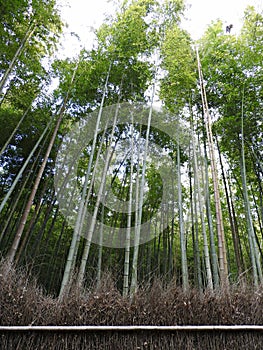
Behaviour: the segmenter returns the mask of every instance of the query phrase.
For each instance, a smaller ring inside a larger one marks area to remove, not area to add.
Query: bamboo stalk
[[[8,68],[5,73],[0,82],[0,92],[1,94],[3,90],[7,81],[9,76],[14,68],[16,62],[19,56],[20,56],[24,49],[31,36],[32,36],[36,28],[36,24],[33,20],[29,26],[26,32],[24,37],[21,42],[21,43],[16,51],[14,56],[11,62],[10,63]]]
[[[186,245],[185,230],[183,216],[182,194],[181,173],[181,167],[180,150],[180,146],[178,142],[177,147],[177,163],[178,181],[177,186],[178,184],[178,203],[179,217],[180,237],[181,259],[182,268],[182,272],[183,290],[186,291],[189,289],[189,278],[188,273],[187,252]]]
[[[228,269],[226,253],[226,249],[224,229],[222,213],[220,196],[219,187],[219,183],[217,171],[215,153],[213,140],[212,127],[212,123],[211,118],[208,107],[202,72],[201,64],[198,51],[198,48],[196,48],[197,59],[198,65],[198,69],[202,101],[203,111],[205,119],[205,124],[207,136],[208,147],[210,155],[211,167],[211,171],[213,183],[216,215],[217,230],[218,238],[218,247],[219,263],[219,267],[221,282],[223,287],[228,288],[229,284],[228,277]]]
[[[93,332],[102,331],[115,331],[119,332],[140,331],[160,331],[171,332],[175,331],[192,332],[221,331],[231,331],[229,332],[238,331],[252,331],[263,332],[263,325],[197,325],[175,326],[159,326],[139,325],[111,326],[88,326],[82,325],[84,326],[0,326],[0,332],[72,332],[89,331]]]
[[[132,213],[133,191],[133,186],[134,156],[134,141],[133,136],[134,138],[133,114],[132,116],[131,137],[131,165],[130,174],[129,195],[128,213],[127,224],[127,229],[126,233],[125,250],[124,267],[123,288],[123,295],[127,297],[129,290],[129,281],[130,259],[130,245],[132,221]]]

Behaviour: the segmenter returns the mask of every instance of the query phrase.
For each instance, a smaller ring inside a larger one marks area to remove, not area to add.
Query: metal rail
[[[226,331],[230,331],[263,332],[263,325],[212,325],[190,326],[140,326],[134,325],[136,326],[0,326],[0,332],[83,332],[81,331],[94,332],[108,331],[119,332],[148,331],[155,331],[176,332],[180,331],[189,332]]]

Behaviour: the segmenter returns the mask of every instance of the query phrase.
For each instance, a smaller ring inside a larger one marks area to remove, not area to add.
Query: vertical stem
[[[98,264],[97,271],[97,290],[100,286],[101,282],[101,275],[102,261],[103,241],[103,226],[102,224],[100,228],[99,246]],[[103,206],[101,214],[101,222],[103,225],[104,220],[104,206]]]
[[[216,161],[213,141],[212,128],[212,123],[211,118],[208,107],[202,72],[201,65],[199,57],[198,48],[196,48],[198,67],[199,76],[201,91],[202,102],[205,119],[205,123],[207,136],[208,146],[210,155],[211,165],[211,170],[213,182],[216,214],[218,241],[219,263],[219,267],[221,282],[223,287],[227,289],[229,284],[228,279],[228,271],[226,251],[224,230],[222,212],[220,198],[218,176],[217,174]]]
[[[85,176],[85,181],[82,192],[82,195],[78,212],[76,223],[74,227],[74,232],[72,238],[70,247],[64,272],[60,290],[59,297],[61,298],[67,286],[69,285],[77,254],[79,242],[81,231],[82,222],[84,217],[85,210],[84,205],[85,207],[86,190],[87,192],[88,183],[91,171],[91,168],[94,156],[98,133],[100,120],[102,115],[104,103],[106,96],[108,82],[110,74],[111,66],[110,66],[107,75],[104,87],[102,99],[100,107],[96,124],[95,133],[93,141],[92,148],[89,160],[87,172]]]
[[[182,198],[181,177],[181,172],[180,147],[178,142],[177,147],[177,158],[178,180],[178,200],[179,220],[180,238],[181,256],[182,274],[183,290],[186,291],[189,289],[188,269],[187,262],[186,240],[185,239],[185,231],[183,219],[183,210]]]
[[[194,171],[196,187],[197,195],[198,206],[200,215],[203,240],[204,256],[206,272],[207,285],[209,289],[213,289],[212,275],[211,268],[209,252],[207,237],[203,209],[203,205],[201,195],[200,180],[199,182],[198,165],[196,151],[195,138],[193,132],[193,124],[192,127],[192,143],[193,149],[194,167]]]
[[[0,157],[6,149],[9,144],[17,131],[19,127],[24,120],[28,113],[31,107],[31,103],[25,112],[22,117],[19,121],[12,133],[0,151]]]
[[[45,155],[38,173],[32,190],[29,197],[27,204],[24,211],[14,240],[7,257],[9,262],[13,262],[16,253],[25,227],[30,210],[32,205],[42,177],[45,168],[51,151],[55,141],[59,128],[61,124],[69,97],[70,89],[72,85],[75,78],[76,72],[78,65],[77,65],[73,73],[69,89],[68,88],[67,94],[60,109],[59,116]]]
[[[17,59],[22,52],[25,47],[26,44],[29,39],[33,34],[35,29],[36,29],[36,24],[32,21],[29,27],[16,52],[9,66],[0,82],[0,94],[1,94],[4,88],[6,82],[15,65]]]
[[[39,146],[43,138],[47,132],[51,124],[51,121],[50,121],[44,130],[34,147],[30,153],[16,177],[10,188],[8,192],[1,203],[0,208],[0,214],[8,200],[15,188],[18,182],[24,171],[29,163],[29,162],[36,150]]]
[[[132,210],[133,194],[133,166],[134,158],[133,160],[134,146],[133,137],[134,132],[133,123],[133,115],[132,117],[131,138],[131,160],[130,179],[129,196],[127,228],[125,247],[124,269],[123,290],[123,295],[126,296],[128,295],[129,283],[129,277],[130,257],[130,245],[131,223]]]
[[[239,242],[238,235],[234,221],[234,219],[230,202],[229,189],[229,185],[227,181],[227,179],[225,175],[222,156],[220,151],[217,136],[216,138],[217,146],[218,150],[219,158],[224,186],[227,203],[228,210],[231,230],[233,240],[235,255],[238,273],[238,276],[241,276],[242,272],[242,268],[241,259],[239,248]]]
[[[146,135],[144,155],[143,159],[142,174],[139,197],[138,220],[137,224],[135,228],[135,236],[133,262],[133,266],[132,271],[133,271],[131,283],[131,296],[135,293],[137,289],[137,269],[138,257],[140,241],[140,235],[142,216],[143,204],[144,190],[145,184],[146,166],[147,156],[149,144],[149,139],[151,123],[153,108],[153,102],[155,94],[156,75],[155,78],[154,83],[152,91],[151,102],[148,118]]]
[[[244,198],[245,214],[246,218],[248,235],[250,251],[251,263],[252,263],[253,277],[255,286],[258,286],[259,278],[261,283],[263,280],[262,272],[258,249],[255,237],[255,233],[252,220],[251,211],[248,193],[247,185],[246,166],[245,162],[244,139],[244,86],[243,89],[242,103],[241,124],[241,158],[240,162],[241,168],[241,174],[243,193]]]
[[[204,143],[204,151],[205,173],[205,178],[206,202],[206,208],[208,224],[210,237],[210,242],[211,256],[212,266],[214,285],[215,287],[219,287],[220,281],[219,283],[218,266],[218,260],[215,243],[215,239],[213,227],[213,223],[211,209],[211,204],[210,195],[209,184],[208,163],[207,151],[206,147],[206,143]]]
[[[97,218],[98,211],[101,200],[103,198],[105,185],[106,181],[107,172],[110,164],[111,159],[114,153],[114,147],[112,150],[108,149],[105,161],[104,169],[103,170],[100,185],[97,196],[96,202],[92,216],[90,225],[87,233],[86,242],[82,256],[81,263],[78,276],[78,282],[81,286],[84,279],[86,266],[89,254],[92,237],[95,229]],[[119,106],[121,95],[119,95],[119,99],[117,104],[113,122],[111,135],[110,138],[110,142],[112,145],[116,125],[117,121]]]

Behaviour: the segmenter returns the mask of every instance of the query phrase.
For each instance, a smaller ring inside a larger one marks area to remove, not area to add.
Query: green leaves
[[[97,33],[99,46],[104,50],[106,50],[111,59],[117,56],[119,60],[130,58],[136,58],[141,54],[146,54],[153,49],[152,35],[152,29],[147,19],[151,10],[156,3],[154,0],[141,0],[137,1],[133,1],[129,4],[125,3],[121,12],[117,13],[117,17],[109,23],[102,26]]]
[[[0,5],[2,13],[0,28],[1,41],[0,52],[0,62],[1,60],[0,75],[1,89],[7,90],[5,97],[12,99],[14,95],[20,96],[16,90],[27,92],[30,96],[28,100],[22,102],[26,109],[31,100],[32,95],[36,97],[39,92],[38,86],[42,88],[41,83],[48,83],[48,76],[42,62],[43,58],[52,53],[62,30],[62,24],[56,6],[55,0],[45,1],[20,1],[12,0]]]
[[[161,81],[161,97],[164,101],[170,110],[179,110],[188,104],[190,98],[191,90],[195,88],[197,83],[196,66],[194,55],[191,44],[192,44],[191,40],[188,34],[177,25],[170,27],[165,34],[165,38],[161,48],[162,62],[162,67],[166,73],[165,77]]]

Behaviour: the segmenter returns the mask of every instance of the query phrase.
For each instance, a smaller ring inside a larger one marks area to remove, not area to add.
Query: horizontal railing
[[[263,332],[263,325],[218,325],[180,326],[139,326],[135,325],[129,326],[77,326],[35,326],[0,326],[0,332],[80,332],[85,331],[90,332],[99,332],[103,331],[120,332],[147,331],[154,331],[177,332],[191,332],[224,331],[246,331],[246,332],[250,331]]]

